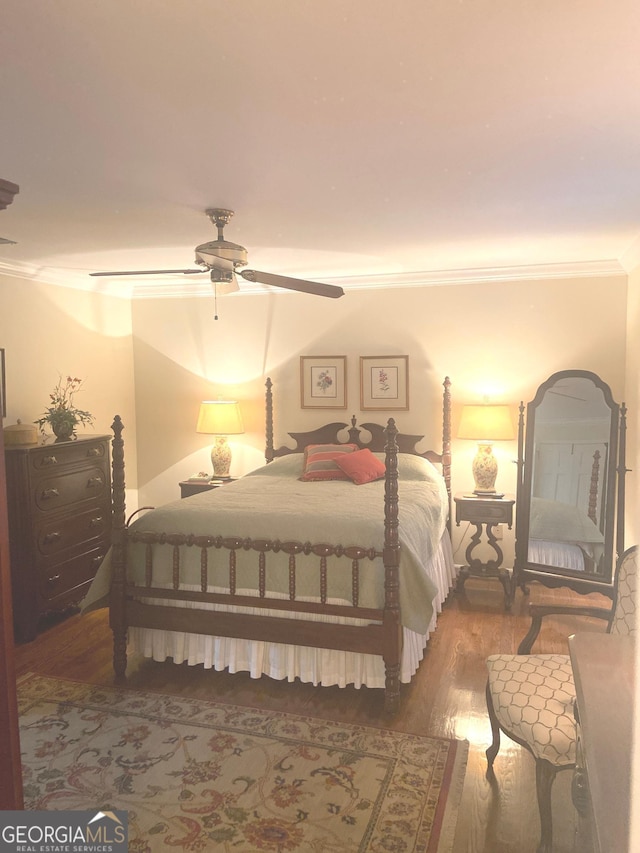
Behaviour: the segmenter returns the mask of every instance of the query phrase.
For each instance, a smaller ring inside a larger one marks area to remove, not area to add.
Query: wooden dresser
[[[111,523],[109,448],[110,437],[100,435],[44,445],[5,447],[12,588],[16,639],[22,642],[32,640],[36,635],[40,617],[47,613],[63,611],[83,598],[109,546]]]

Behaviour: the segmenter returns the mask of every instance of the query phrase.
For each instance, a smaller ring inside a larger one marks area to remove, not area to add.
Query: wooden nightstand
[[[513,602],[514,592],[511,572],[502,567],[503,553],[497,542],[493,529],[496,525],[504,523],[511,529],[513,521],[513,507],[516,500],[509,496],[498,498],[459,494],[454,497],[456,508],[456,525],[459,526],[461,521],[466,521],[475,525],[476,531],[472,536],[465,553],[467,563],[460,571],[457,586],[458,591],[462,591],[465,581],[469,576],[494,577],[499,579],[504,589],[505,609],[509,610]],[[496,558],[485,562],[473,556],[473,551],[481,543],[483,525],[485,526],[487,541],[496,554]]]
[[[191,480],[181,481],[179,484],[181,492],[181,498],[189,497],[193,495],[212,490],[236,480],[237,478],[234,477],[222,480],[217,479],[197,481],[199,480]]]

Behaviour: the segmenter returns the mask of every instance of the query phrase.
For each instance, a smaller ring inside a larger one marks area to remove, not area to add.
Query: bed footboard
[[[397,451],[393,421],[389,425],[385,495],[385,546],[383,551],[351,545],[214,536],[201,536],[130,529],[125,524],[123,426],[119,417],[113,423],[114,513],[110,623],[114,637],[113,660],[116,679],[124,679],[127,665],[127,630],[134,626],[281,643],[324,648],[379,655],[384,659],[386,675],[385,710],[390,714],[398,708],[402,643],[398,581],[399,559],[397,486]],[[361,604],[361,578],[365,563],[382,559],[385,567],[384,606],[377,608]],[[298,594],[300,565],[304,557],[317,563],[318,594],[312,599]],[[341,604],[329,597],[331,565],[345,563],[339,574],[350,577],[350,601]],[[285,593],[270,593],[268,581],[269,561],[275,558],[285,561],[289,585]],[[257,578],[256,590],[250,594],[238,587],[239,559],[254,561]],[[144,552],[144,577],[134,581],[127,568],[129,546],[141,546]],[[155,559],[166,548],[173,572],[170,583],[157,581]],[[198,556],[199,576],[197,585],[185,582],[184,564],[189,553]],[[215,562],[219,576],[221,562],[227,579],[221,588],[214,580],[212,568]],[[341,618],[341,623],[314,621],[319,617]],[[360,620],[360,624],[341,624],[346,620]],[[267,610],[280,615],[265,615]]]

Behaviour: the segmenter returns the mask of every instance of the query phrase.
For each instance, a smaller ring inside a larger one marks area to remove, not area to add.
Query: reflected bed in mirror
[[[624,512],[624,411],[613,399],[609,386],[596,375],[587,371],[571,370],[556,373],[540,386],[534,398],[526,407],[526,426],[523,402],[520,407],[518,450],[518,479],[515,583],[525,588],[526,580],[538,580],[549,586],[567,585],[581,592],[589,592],[596,588],[607,594],[611,586],[615,550],[623,549],[621,525],[616,539],[616,496],[619,503],[618,512]]]
[[[535,496],[531,497],[528,556],[530,562],[544,565],[581,571],[601,572],[604,553],[604,534],[590,517],[577,506]]]

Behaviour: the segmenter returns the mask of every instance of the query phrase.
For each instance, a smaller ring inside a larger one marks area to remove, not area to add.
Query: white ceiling
[[[495,276],[541,264],[546,272],[619,270],[638,255],[640,224],[640,2],[634,0],[221,0],[3,0],[0,25],[1,177],[19,184],[21,190],[0,221],[0,234],[19,243],[0,247],[0,271],[48,281],[113,288],[123,280],[88,279],[90,270],[193,266],[193,246],[216,237],[204,208],[220,205],[237,211],[224,236],[249,248],[249,267],[333,282],[414,284]]]

